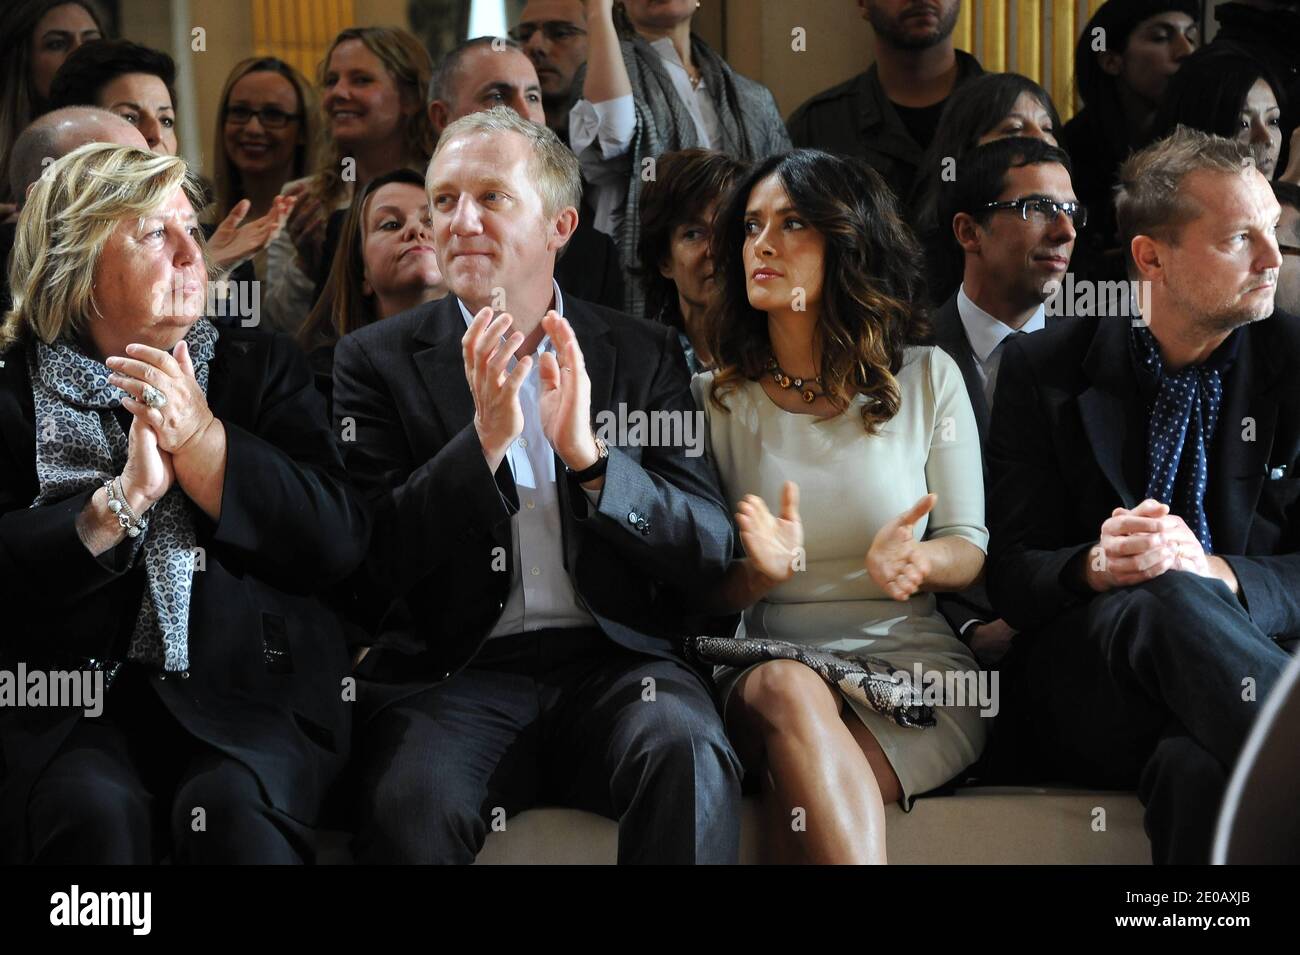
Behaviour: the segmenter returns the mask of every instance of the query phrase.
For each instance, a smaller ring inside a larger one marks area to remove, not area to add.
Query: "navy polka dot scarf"
[[[1181,516],[1198,539],[1207,555],[1213,553],[1210,532],[1204,506],[1207,483],[1207,451],[1217,424],[1223,391],[1219,367],[1209,364],[1189,365],[1176,372],[1167,371],[1156,340],[1146,325],[1135,325],[1133,338],[1139,360],[1158,380],[1158,392],[1150,415],[1147,447],[1148,479],[1145,496],[1169,505],[1172,513]]]

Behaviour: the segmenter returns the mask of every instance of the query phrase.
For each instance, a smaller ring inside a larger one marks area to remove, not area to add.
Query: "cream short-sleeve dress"
[[[921,539],[960,536],[985,551],[984,492],[977,426],[959,368],[941,348],[909,347],[897,378],[901,396],[900,411],[873,436],[866,434],[860,412],[864,397],[858,396],[847,413],[826,420],[778,408],[757,382],[746,382],[723,398],[730,411],[722,412],[708,400],[713,373],[697,374],[692,383],[695,400],[708,419],[706,433],[728,502],[734,507],[745,494],[757,494],[777,513],[784,480],[799,484],[806,567],[744,613],[737,635],[785,640],[819,648],[865,652],[911,674],[918,662],[925,672],[978,671],[978,664],[938,612],[932,593],[919,593],[902,603],[889,598],[866,573],[864,558],[878,529],[933,490],[938,496],[934,509],[916,527]],[[879,742],[901,782],[907,808],[913,797],[949,782],[977,759],[985,744],[988,722],[973,699],[965,706],[937,706],[935,727],[906,728],[846,698],[853,710]],[[718,666],[715,677],[723,707],[746,669]]]

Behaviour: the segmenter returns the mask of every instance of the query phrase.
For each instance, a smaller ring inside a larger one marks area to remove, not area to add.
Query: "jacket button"
[[[446,680],[451,676],[450,672],[449,671],[443,673],[441,679],[445,681]]]
[[[637,525],[640,519],[639,515],[635,511],[631,511],[628,515],[628,522],[633,525]]]
[[[161,681],[165,681],[167,678],[167,674],[164,672],[159,674],[158,679]]]
[[[190,678],[190,671],[182,671],[180,674],[181,679],[186,680]]]

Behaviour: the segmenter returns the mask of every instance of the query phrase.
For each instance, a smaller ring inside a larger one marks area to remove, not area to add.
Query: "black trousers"
[[[1288,653],[1254,624],[1240,602],[1222,582],[1185,572],[1169,572],[1146,583],[1100,594],[1039,630],[1018,634],[1002,665],[1003,712],[995,739],[997,762],[1005,768],[1011,748],[1055,780],[1106,788],[1136,788],[1145,808],[1145,826],[1156,863],[1207,863],[1227,779],[1261,706],[1289,662]]]
[[[387,706],[360,727],[355,753],[360,821],[354,846],[358,863],[472,863],[489,831],[519,811],[540,804],[582,808],[619,821],[619,863],[732,863],[738,859],[741,767],[726,735],[708,686],[684,664],[627,651],[595,629],[538,631],[490,640],[471,665],[447,681]]]
[[[94,718],[82,717],[34,785],[28,804],[27,826],[35,864],[150,864],[170,854],[176,864],[300,863],[314,857],[314,831],[268,804],[255,775],[243,764],[190,735],[166,709],[144,670],[128,663],[109,689],[102,714]]]

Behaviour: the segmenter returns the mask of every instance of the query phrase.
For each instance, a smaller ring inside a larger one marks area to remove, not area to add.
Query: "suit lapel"
[[[984,391],[983,383],[979,375],[970,341],[961,322],[955,294],[933,315],[934,341],[953,358],[961,372],[976,419],[982,446],[986,443],[991,415]]]
[[[566,318],[574,329],[582,352],[591,387],[590,400],[590,410],[593,418],[599,411],[610,408],[617,356],[615,347],[610,341],[604,319],[596,315],[584,302],[566,295],[564,299]]]
[[[1260,322],[1245,327],[1236,358],[1224,376],[1224,393],[1215,435],[1209,454],[1209,477],[1205,505],[1212,532],[1213,549],[1218,553],[1239,554],[1244,552],[1259,496],[1267,473],[1278,414],[1278,399],[1272,392],[1277,376],[1277,356],[1261,346],[1266,330]]]
[[[1097,331],[1084,361],[1084,370],[1092,384],[1080,394],[1078,401],[1083,427],[1098,465],[1126,508],[1131,508],[1140,503],[1127,477],[1126,464],[1132,465],[1140,455],[1145,461],[1145,437],[1140,428],[1144,419],[1128,348],[1128,324],[1126,320],[1104,319],[1097,322]]]
[[[457,300],[454,295],[448,295],[430,306],[423,320],[413,335],[416,345],[413,357],[421,381],[431,400],[431,407],[444,432],[444,440],[448,440],[473,420],[474,404],[465,376],[461,340],[466,330]]]
[[[581,350],[590,384],[590,413],[594,429],[596,413],[611,407],[612,389],[616,364],[616,349],[610,341],[604,319],[598,316],[582,301],[566,295],[564,299],[565,317],[573,328]],[[578,536],[571,531],[568,517],[573,513],[570,481],[564,478],[565,465],[556,454],[557,491],[561,504],[561,512],[565,519],[561,521],[562,546],[567,568],[571,573],[576,566]]]
[[[475,411],[473,399],[465,375],[461,341],[467,329],[456,297],[450,294],[430,305],[423,321],[414,334],[416,348],[413,357],[422,385],[428,394],[433,415],[442,428],[442,445],[473,422]],[[498,474],[498,479],[513,488],[513,479],[507,465]]]

